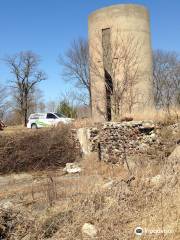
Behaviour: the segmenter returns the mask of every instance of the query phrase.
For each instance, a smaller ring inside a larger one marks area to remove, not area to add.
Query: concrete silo
[[[121,110],[121,115],[125,115],[128,113],[141,112],[153,106],[152,81],[152,57],[151,40],[149,18],[148,10],[144,6],[131,4],[120,4],[98,10],[92,13],[89,17],[89,40],[90,62],[90,76],[91,84],[92,106],[92,118],[96,121],[112,120],[114,115],[115,115],[113,107],[117,104],[112,96],[119,90],[119,103]],[[126,88],[123,93],[122,85],[126,86],[125,79],[128,81],[128,89],[131,85],[131,95],[136,98],[130,109],[127,105],[128,101],[132,103],[132,97]],[[126,56],[128,53],[131,58],[131,63]],[[124,100],[122,102],[121,98],[122,92]],[[129,79],[133,80],[133,84],[131,84]],[[119,87],[115,90],[115,85]],[[133,54],[134,56],[134,60],[132,60]],[[118,70],[114,70],[116,66]],[[136,76],[134,75],[136,71]]]

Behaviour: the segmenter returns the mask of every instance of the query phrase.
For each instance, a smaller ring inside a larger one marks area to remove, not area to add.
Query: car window
[[[57,118],[54,114],[50,113],[47,113],[47,117],[45,118],[50,119],[56,119]]]
[[[66,118],[66,116],[60,113],[55,113],[58,117],[62,118]]]

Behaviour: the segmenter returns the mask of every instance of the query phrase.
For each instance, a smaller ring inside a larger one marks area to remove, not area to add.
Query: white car
[[[57,113],[53,113],[49,112],[50,113],[37,113],[31,114],[28,120],[27,127],[28,128],[34,129],[46,127],[52,126],[56,126],[60,123],[68,124],[72,122],[73,120],[72,118],[68,118],[62,114]]]

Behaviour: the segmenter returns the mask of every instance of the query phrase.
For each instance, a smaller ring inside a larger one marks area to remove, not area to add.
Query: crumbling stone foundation
[[[157,136],[154,123],[151,121],[134,121],[130,122],[122,122],[118,123],[112,122],[103,123],[97,127],[80,129],[79,132],[83,133],[84,137],[81,139],[86,140],[86,144],[83,140],[83,145],[81,141],[80,143],[83,151],[86,154],[93,152],[97,152],[99,156],[99,159],[103,161],[115,163],[119,162],[123,162],[125,158],[138,153],[142,153],[146,151],[149,147],[158,142]],[[87,147],[84,150],[84,145]]]

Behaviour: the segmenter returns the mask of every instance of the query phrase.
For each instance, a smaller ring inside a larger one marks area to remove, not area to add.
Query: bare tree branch
[[[154,95],[156,107],[159,109],[160,108],[165,109],[170,115],[170,110],[171,106],[175,106],[180,105],[179,97],[180,95],[180,59],[179,55],[175,52],[168,52],[160,50],[155,50],[153,56],[153,77]]]
[[[107,109],[111,109],[114,118],[121,116],[125,112],[131,113],[134,106],[138,103],[140,94],[135,86],[137,85],[138,80],[142,74],[139,67],[141,60],[139,56],[139,52],[142,45],[143,44],[138,38],[131,34],[127,34],[122,36],[122,33],[117,30],[116,34],[113,35],[113,39],[107,40],[106,36],[101,36],[97,34],[95,42],[96,45],[91,44],[91,52],[94,52],[93,56],[90,56],[90,71],[92,75],[92,78],[102,79],[105,85],[106,97],[105,101],[107,106]],[[100,63],[102,56],[103,52],[103,63]],[[106,119],[109,120],[106,111]],[[101,65],[101,68],[98,64],[98,61]],[[94,91],[98,92],[98,88]],[[103,37],[105,38],[102,42]],[[104,71],[101,69],[104,68]],[[103,44],[100,43],[103,42]]]
[[[83,39],[78,39],[80,40],[74,40],[71,45],[70,47],[63,57],[61,55],[58,60],[60,65],[63,66],[63,76],[66,81],[68,81],[72,82],[75,86],[76,87],[84,90],[88,92],[89,98],[91,103],[91,91],[90,87],[89,70],[89,54],[88,43],[87,41]]]
[[[26,127],[27,121],[28,113],[30,106],[31,101],[32,99],[32,95],[35,90],[35,86],[42,81],[46,79],[46,76],[44,72],[39,70],[38,68],[40,61],[39,57],[34,53],[30,51],[26,51],[28,52],[21,52],[12,56],[6,56],[5,61],[13,78],[11,81],[11,86],[13,90],[14,88],[14,97],[23,121],[23,122]]]

